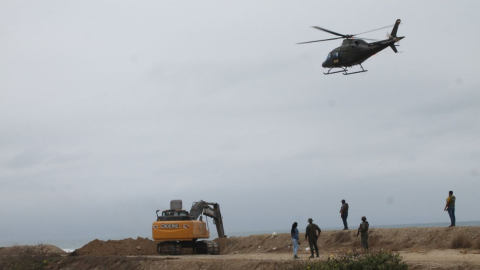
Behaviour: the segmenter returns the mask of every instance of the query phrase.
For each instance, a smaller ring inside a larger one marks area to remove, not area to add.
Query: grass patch
[[[65,256],[53,255],[49,256],[41,255],[33,255],[28,256],[24,255],[9,256],[0,256],[0,270],[51,270],[74,269],[90,269],[113,270],[133,270],[140,269],[144,263],[147,265],[155,261],[176,260],[177,258],[170,257],[154,258],[137,257],[115,256]]]
[[[8,255],[0,257],[0,270],[40,270],[49,269],[48,267],[53,264],[54,264],[62,258],[58,256],[34,255]]]
[[[395,270],[408,270],[408,265],[404,262],[402,262],[402,258],[397,254],[381,250],[383,251],[365,253],[363,254],[353,253],[341,254],[334,257],[330,257],[326,260],[320,261],[307,262],[303,265],[298,266],[293,270],[378,270],[382,269]]]
[[[480,249],[480,238],[478,238],[475,242],[473,246],[473,248],[478,249]]]
[[[471,248],[472,246],[472,241],[464,234],[457,234],[452,240],[452,245],[451,245],[453,249],[467,248]]]
[[[334,237],[334,242],[337,243],[342,243],[349,242],[351,240],[351,236],[350,232],[346,231],[341,231],[337,233],[336,233]]]

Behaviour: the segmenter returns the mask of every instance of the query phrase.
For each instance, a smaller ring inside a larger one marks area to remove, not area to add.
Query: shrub
[[[466,235],[462,234],[457,234],[452,240],[452,248],[454,249],[465,248],[469,248],[472,246],[472,242],[471,241]]]
[[[378,270],[382,269],[395,270],[407,270],[408,266],[401,258],[398,254],[394,254],[390,252],[381,250],[383,251],[360,254],[354,253],[341,254],[341,255],[322,261],[318,261],[308,262],[294,269],[297,270],[366,270]]]
[[[351,235],[348,231],[342,232],[342,231],[335,234],[334,239],[335,243],[342,243],[349,242],[351,239]]]
[[[51,257],[43,255],[25,255],[11,255],[3,256],[0,260],[0,270],[42,270],[47,268],[52,262],[56,261],[61,257]]]
[[[480,238],[478,238],[475,242],[474,246],[473,247],[473,248],[478,249],[480,249]]]

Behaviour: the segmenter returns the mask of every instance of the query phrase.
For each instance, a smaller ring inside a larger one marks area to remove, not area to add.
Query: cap
[[[366,220],[366,218],[367,217],[363,216],[362,215],[361,220]]]
[[[345,202],[344,198],[343,200],[342,198],[341,202]]]
[[[314,219],[310,218],[309,217],[308,222],[312,222],[313,220]]]

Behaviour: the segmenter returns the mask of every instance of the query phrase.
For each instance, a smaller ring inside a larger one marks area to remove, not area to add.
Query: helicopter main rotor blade
[[[328,39],[318,40],[305,42],[297,43],[298,44],[303,44],[312,43],[325,41],[334,40],[341,39],[344,37],[340,37],[338,38],[334,38]]]
[[[391,25],[384,27],[368,31],[360,33],[353,35],[354,36],[367,33],[383,29],[392,27],[395,25]]]
[[[311,26],[314,28],[319,30],[324,31],[331,34],[339,36],[344,38],[348,38],[348,36],[334,32],[327,29],[316,26]]]

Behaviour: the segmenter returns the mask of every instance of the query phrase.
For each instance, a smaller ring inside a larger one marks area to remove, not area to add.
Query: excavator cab
[[[159,217],[158,212],[161,210],[157,210],[157,221],[166,221],[185,220],[191,220],[190,216],[188,212],[189,211],[181,210],[168,210],[162,211],[161,217],[160,215]]]

